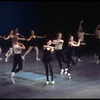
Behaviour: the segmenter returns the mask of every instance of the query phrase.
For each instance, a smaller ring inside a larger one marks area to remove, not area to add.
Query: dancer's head
[[[62,33],[60,32],[58,32],[57,37],[59,39],[63,38],[62,37]]]
[[[18,39],[15,35],[12,40],[14,44],[15,43],[18,42]]]
[[[79,30],[79,32],[82,32],[83,30],[82,26]]]
[[[70,33],[69,37],[69,41],[71,42],[75,39],[74,38]]]
[[[47,45],[51,45],[52,41],[51,40],[47,40]]]
[[[96,28],[96,30],[100,30],[100,23]]]
[[[10,30],[10,35],[13,35],[14,31],[12,30]]]
[[[15,33],[18,33],[18,28],[15,28]]]
[[[31,35],[34,35],[35,33],[35,31],[33,30],[31,30]]]

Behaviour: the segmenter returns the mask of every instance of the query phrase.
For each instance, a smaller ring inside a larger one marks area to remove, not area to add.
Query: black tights
[[[76,65],[75,60],[73,56],[67,58],[69,64],[71,64],[71,61],[73,65]]]
[[[17,73],[18,72],[21,70],[22,70],[22,64],[23,66],[22,61],[21,54],[15,54],[14,57],[14,61],[12,71],[13,72]],[[18,63],[18,68],[16,70],[17,65]]]
[[[63,69],[62,64],[62,62],[60,61],[62,61],[68,65],[68,62],[66,61],[62,52],[62,50],[56,50],[56,57],[58,61],[60,68],[61,69]],[[68,67],[68,66],[67,65],[67,67]]]
[[[83,45],[81,45],[77,48],[76,55],[79,59],[80,57],[81,59],[81,57],[83,50]]]
[[[51,80],[53,81],[53,71],[52,67],[53,69],[52,62],[51,60],[49,63],[44,62],[44,63],[46,74],[47,81],[49,81],[49,77],[48,66],[49,64],[49,68],[51,76]]]

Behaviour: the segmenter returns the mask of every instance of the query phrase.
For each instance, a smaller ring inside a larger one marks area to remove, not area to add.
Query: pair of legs
[[[5,55],[6,57],[5,62],[8,62],[8,58],[13,54],[13,48],[11,46]]]
[[[49,62],[47,63],[48,62],[43,62],[44,64],[45,69],[46,73],[47,83],[46,84],[50,83],[49,82],[49,71],[50,69],[51,80],[54,85],[53,76],[53,68],[52,61]],[[48,67],[49,67],[49,68],[48,69]]]
[[[21,54],[15,54],[14,56],[14,60],[13,67],[11,73],[12,71],[11,75],[11,79],[13,83],[15,83],[14,80],[14,78],[13,78],[15,74],[16,73],[20,71],[21,70],[22,70],[23,63],[22,62]],[[18,68],[16,68],[17,66],[18,64]]]
[[[0,56],[2,52],[2,48],[0,46]],[[1,56],[0,59],[1,60],[2,60]]]
[[[36,60],[40,60],[38,56],[39,56],[39,50],[37,46],[29,46],[29,47],[25,54],[22,56],[23,60],[25,60],[25,56],[34,48],[36,52]]]
[[[68,65],[69,66],[67,61],[66,61],[62,52],[62,50],[55,50],[56,57],[58,61],[61,71],[60,75],[61,74],[63,74],[64,70],[62,66],[62,61],[67,64],[67,66],[65,70],[65,74],[68,69]]]
[[[70,66],[71,62],[73,65],[76,65],[75,61],[75,57],[73,56],[71,56],[67,58],[67,60]]]
[[[85,46],[81,45],[80,46],[76,48],[76,50],[77,48],[76,55],[78,58],[78,62],[79,62],[83,61],[81,60],[81,56],[83,51],[83,47]]]

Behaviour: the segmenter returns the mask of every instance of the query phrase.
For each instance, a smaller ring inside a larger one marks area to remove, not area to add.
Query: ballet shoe
[[[5,54],[6,57],[9,55]]]
[[[41,60],[38,58],[36,58],[36,60]]]
[[[68,72],[67,73],[68,69],[67,67],[65,70],[65,73],[63,74],[67,74]]]
[[[71,79],[71,75],[72,74],[68,73],[68,79]]]
[[[12,72],[11,74],[11,78],[13,78],[15,74],[15,72]]]
[[[7,59],[6,57],[5,62],[8,62],[8,58]]]
[[[55,84],[54,80],[53,82],[52,80],[52,84]]]
[[[50,84],[49,83],[49,81],[46,81],[46,85]]]
[[[3,58],[0,58],[0,62],[2,59]]]
[[[22,59],[25,60],[25,57],[22,56]]]
[[[61,73],[60,74],[62,75],[64,71],[64,69],[61,69]]]
[[[97,60],[96,64],[99,64],[100,60]]]
[[[11,78],[11,81],[14,85],[15,83],[14,78]]]
[[[84,62],[79,58],[78,58],[78,62]]]

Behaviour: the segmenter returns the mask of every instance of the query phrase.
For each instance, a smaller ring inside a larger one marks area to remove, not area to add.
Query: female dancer
[[[81,44],[81,47],[80,45],[77,51],[78,61],[79,62],[83,61],[79,58],[81,58],[82,48],[83,50],[83,45],[87,45],[86,44],[84,41],[84,35],[90,35],[94,36],[94,34],[91,34],[83,32],[82,26],[81,26],[83,22],[83,20],[81,20],[80,23],[79,28],[77,32],[78,37],[78,41],[80,38],[81,42],[80,40]]]
[[[44,37],[35,35],[35,34],[34,30],[31,30],[31,35],[29,39],[25,39],[28,41],[30,41],[30,45],[28,49],[24,55],[22,56],[23,60],[25,60],[25,56],[34,48],[36,52],[36,60],[40,60],[38,56],[39,56],[39,51],[37,43],[37,40],[35,39],[40,38],[45,38],[47,36],[45,35]]]
[[[8,58],[13,54],[12,45],[12,40],[14,36],[16,36],[18,39],[19,40],[25,40],[24,36],[22,36],[22,35],[18,33],[18,29],[15,30],[15,35],[14,34],[13,35],[14,31],[12,29],[10,32],[10,36],[9,34],[7,38],[5,37],[4,36],[4,40],[9,40],[9,49],[5,55],[6,55],[5,63],[6,62],[8,62]],[[20,36],[24,38],[20,38],[17,36]]]
[[[22,41],[24,38],[24,36],[19,33],[18,32],[18,28],[15,28],[15,36],[18,36],[19,38],[19,36],[23,38]]]
[[[73,63],[74,66],[75,64],[75,54],[73,46],[74,47],[79,47],[80,45],[80,40],[77,42],[74,41],[74,37],[71,35],[69,35],[68,47],[67,58],[69,64]]]
[[[55,83],[53,80],[53,72],[52,67],[53,69],[52,60],[53,62],[52,54],[54,51],[54,47],[50,46],[51,44],[51,40],[48,40],[46,45],[43,46],[44,52],[43,58],[42,61],[43,61],[46,73],[46,77],[47,79],[46,84],[49,84],[49,77],[48,73],[49,75],[48,71],[48,67],[49,65],[49,69],[50,71],[52,84],[56,84]]]
[[[21,40],[26,40],[24,36],[19,33],[18,32],[18,28],[16,28],[15,31],[15,35],[13,36],[16,36],[19,42]],[[21,37],[21,38],[20,39],[20,37]]]
[[[18,43],[18,40],[15,36],[13,39],[13,44],[12,44],[14,52],[14,58],[13,67],[11,73],[11,80],[14,84],[15,83],[14,78],[15,73],[20,72],[18,71],[22,70],[22,66],[23,66],[21,54],[22,50],[26,48],[25,47],[22,43]],[[17,66],[18,64],[18,68],[16,68]]]
[[[53,40],[52,44],[56,45],[55,46],[55,51],[56,57],[58,61],[61,71],[60,75],[61,74],[63,74],[64,70],[62,66],[62,64],[61,60],[68,65],[67,66],[65,69],[65,74],[66,74],[68,70],[68,66],[69,66],[67,61],[65,60],[64,55],[62,51],[62,47],[63,47],[64,40],[62,40],[62,34],[63,33],[59,32],[58,31],[57,38],[56,40]]]
[[[10,30],[10,35],[9,33],[8,37],[5,37],[4,35],[4,40],[9,40],[9,49],[5,55],[6,55],[5,63],[6,62],[8,62],[8,58],[13,54],[12,41],[12,40],[14,36],[13,32],[14,34],[14,31],[12,30]]]

